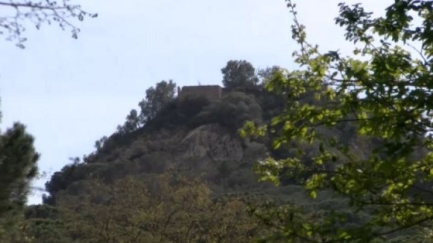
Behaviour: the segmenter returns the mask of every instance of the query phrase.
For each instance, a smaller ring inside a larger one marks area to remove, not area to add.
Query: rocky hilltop
[[[127,116],[124,124],[118,126],[117,131],[95,142],[95,151],[82,157],[78,157],[52,176],[46,184],[46,194],[43,198],[44,205],[30,207],[27,211],[27,220],[34,222],[33,233],[41,243],[104,242],[252,242],[253,238],[269,230],[268,225],[252,217],[247,209],[254,205],[287,205],[293,202],[307,205],[312,212],[341,208],[342,202],[331,197],[327,200],[309,205],[308,196],[294,181],[285,175],[286,171],[281,173],[281,186],[277,188],[268,183],[260,182],[254,168],[257,162],[269,156],[279,160],[296,154],[299,149],[306,151],[306,156],[300,159],[305,166],[311,163],[310,155],[319,149],[318,145],[289,142],[275,149],[272,142],[277,134],[269,133],[260,138],[240,138],[239,130],[247,120],[259,125],[269,125],[274,116],[281,113],[290,102],[315,103],[314,95],[308,92],[295,100],[291,100],[283,94],[267,91],[251,67],[238,69],[238,65],[250,65],[246,63],[231,63],[233,69],[227,77],[224,89],[215,86],[177,89],[186,91],[180,96],[176,95],[176,84],[171,81],[163,81],[147,90],[145,99],[139,102],[139,110],[133,109]],[[358,138],[352,125],[342,124],[333,129],[317,129],[324,136],[332,136],[352,146],[356,146],[360,152],[357,156],[363,156],[362,151],[369,143]],[[274,67],[261,74],[270,75],[279,68]],[[198,90],[205,91],[203,96]]]
[[[97,141],[97,150],[81,159],[77,158],[73,163],[66,166],[60,171],[55,173],[47,184],[47,191],[51,193],[45,197],[44,202],[55,206],[55,199],[58,194],[69,190],[73,184],[76,192],[77,185],[90,178],[100,177],[111,181],[131,175],[137,175],[151,173],[162,173],[169,168],[176,168],[192,173],[204,173],[206,178],[216,183],[223,183],[222,178],[225,184],[240,187],[249,187],[257,182],[251,169],[254,162],[259,158],[264,156],[268,149],[266,142],[252,143],[240,138],[237,131],[245,121],[252,120],[259,122],[264,122],[262,108],[257,98],[254,94],[235,91],[226,95],[219,100],[210,100],[200,95],[185,97],[181,99],[173,98],[151,119],[144,124],[127,131],[128,119],[123,127],[119,127],[118,131],[110,136]],[[260,93],[260,89],[255,91]]]

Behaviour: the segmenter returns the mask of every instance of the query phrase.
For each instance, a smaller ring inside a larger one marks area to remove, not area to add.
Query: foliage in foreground
[[[297,204],[284,208],[285,221],[277,235],[288,242],[388,242],[390,238],[410,229],[426,228],[433,219],[432,193],[431,182],[433,178],[433,139],[429,133],[433,128],[431,112],[433,108],[432,91],[433,43],[432,39],[433,11],[433,2],[397,0],[386,10],[386,17],[374,18],[358,4],[351,6],[340,3],[340,13],[335,22],[346,29],[345,39],[356,44],[353,57],[344,57],[335,51],[320,53],[318,47],[307,42],[305,29],[296,19],[295,4],[288,0],[288,6],[294,15],[293,38],[300,46],[300,51],[294,53],[295,60],[300,66],[299,70],[280,72],[268,80],[267,88],[295,99],[306,92],[313,92],[321,105],[294,102],[287,106],[282,113],[274,117],[271,126],[255,127],[252,123],[246,124],[243,134],[260,136],[275,129],[274,148],[295,141],[299,144],[320,144],[315,154],[311,154],[313,163],[306,165],[300,160],[306,152],[298,146],[297,154],[280,160],[269,158],[261,162],[257,168],[263,179],[278,184],[284,170],[284,177],[291,177],[304,187],[311,197],[320,200],[322,191],[330,191],[333,195],[346,199],[346,206],[358,212],[368,213],[370,217],[361,224],[346,224],[350,219],[343,210],[330,210],[319,220],[304,215],[305,206]],[[356,145],[344,142],[333,137],[321,136],[320,127],[333,128],[345,123],[353,123],[359,136],[376,141],[361,157],[356,151]],[[422,45],[416,56],[411,53],[411,40]],[[412,19],[417,14],[423,21],[419,24]],[[324,84],[330,88],[323,89]]]
[[[246,205],[240,198],[228,197],[213,200],[211,190],[201,180],[187,179],[173,173],[172,174],[150,175],[146,178],[127,177],[116,181],[110,185],[100,180],[85,181],[84,193],[63,196],[56,208],[60,210],[67,234],[76,242],[180,242],[250,242],[264,229],[258,227],[258,222],[249,216]],[[45,234],[38,237],[37,242],[44,242],[44,237],[53,235]]]

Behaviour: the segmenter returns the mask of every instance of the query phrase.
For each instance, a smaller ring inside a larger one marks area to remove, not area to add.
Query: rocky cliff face
[[[217,162],[229,160],[230,161],[240,161],[243,157],[243,151],[242,144],[239,138],[232,135],[228,130],[217,124],[207,124],[199,127],[191,131],[184,137],[180,143],[180,147],[183,151],[180,156],[185,159],[191,158],[198,159],[203,159],[208,158]]]

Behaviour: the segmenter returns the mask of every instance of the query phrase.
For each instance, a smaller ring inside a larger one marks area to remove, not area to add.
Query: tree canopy
[[[172,80],[166,81],[162,81],[157,83],[155,87],[151,87],[146,90],[146,99],[141,101],[139,105],[141,109],[140,118],[143,121],[152,120],[160,110],[161,111],[170,101],[174,99],[176,91],[176,84]]]
[[[21,235],[17,234],[17,229],[22,226],[20,224],[30,190],[30,182],[37,176],[38,170],[37,163],[39,156],[34,147],[34,138],[25,131],[25,126],[19,123],[15,123],[12,128],[7,129],[5,132],[0,133],[0,239],[7,240],[18,239],[22,240]]]
[[[231,60],[227,62],[225,67],[221,69],[222,75],[223,73],[223,78],[222,82],[225,88],[229,88],[250,87],[256,85],[259,81],[254,67],[252,64],[244,60]]]
[[[283,93],[295,99],[308,92],[312,92],[320,104],[292,102],[279,114],[274,117],[271,126],[255,127],[251,122],[245,126],[244,134],[262,135],[267,131],[275,130],[276,136],[273,142],[275,148],[296,141],[303,144],[317,144],[319,149],[313,154],[309,154],[313,163],[306,165],[300,161],[307,152],[300,147],[295,147],[297,153],[280,160],[269,158],[260,162],[256,168],[264,180],[279,184],[281,176],[294,178],[317,201],[327,192],[346,200],[346,205],[357,214],[361,212],[370,215],[361,224],[341,226],[351,220],[345,211],[331,210],[320,220],[304,216],[305,207],[296,203],[284,209],[285,224],[276,235],[288,242],[386,242],[394,235],[415,227],[427,228],[433,219],[432,188],[433,170],[432,135],[432,93],[433,41],[432,37],[433,13],[433,1],[419,1],[397,0],[387,8],[385,16],[375,18],[359,4],[351,5],[339,3],[340,13],[335,20],[338,25],[345,28],[345,38],[354,44],[353,57],[344,57],[336,51],[320,52],[318,46],[308,42],[305,28],[297,19],[296,5],[288,0],[288,6],[294,17],[292,28],[293,37],[301,49],[293,54],[300,69],[280,71],[267,81],[266,88],[277,93]],[[360,157],[355,144],[348,143],[333,136],[323,136],[319,128],[334,128],[346,123],[351,123],[360,137],[376,141],[374,145],[366,149]],[[420,49],[413,49],[413,42],[420,44]]]
[[[122,134],[130,133],[142,127],[150,121],[152,121],[170,102],[174,100],[176,92],[176,84],[171,80],[167,81],[163,80],[163,81],[156,83],[155,87],[151,87],[146,90],[145,98],[138,103],[140,110],[140,112],[133,108],[127,116],[124,124],[117,127],[118,132]],[[101,145],[103,141],[98,141],[99,145]]]
[[[62,215],[67,221],[69,231],[71,235],[77,235],[80,242],[248,242],[253,238],[246,233],[250,231],[258,231],[256,222],[248,216],[245,204],[240,200],[236,198],[218,201],[212,200],[209,188],[200,180],[182,178],[175,174],[165,174],[144,178],[129,177],[118,180],[110,186],[99,180],[93,180],[88,182],[85,195],[75,196],[70,195],[64,198],[59,204],[63,211]]]

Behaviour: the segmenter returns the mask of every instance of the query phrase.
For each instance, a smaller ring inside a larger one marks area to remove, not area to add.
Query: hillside
[[[246,120],[255,119],[259,122],[263,122],[261,107],[254,96],[239,92],[229,93],[219,101],[211,102],[201,97],[190,97],[182,100],[174,99],[150,121],[145,125],[131,132],[125,133],[118,132],[108,137],[94,153],[85,157],[83,162],[76,162],[66,166],[60,172],[56,172],[48,183],[46,189],[51,194],[43,199],[45,203],[55,205],[55,199],[57,194],[77,187],[82,182],[89,178],[99,177],[111,182],[117,179],[132,175],[143,176],[149,173],[162,173],[170,169],[176,170],[192,176],[202,175],[204,179],[215,187],[221,192],[227,192],[231,190],[252,190],[258,187],[257,179],[252,170],[253,165],[259,158],[264,158],[270,147],[266,141],[252,142],[240,138],[236,131]]]
[[[319,48],[307,34],[305,25],[299,21],[295,1],[285,0],[292,17],[291,35],[298,48],[292,54],[295,70],[287,70],[276,66],[258,70],[245,60],[230,60],[222,70],[222,85],[178,87],[172,80],[162,81],[147,89],[137,108],[131,110],[115,132],[96,141],[94,153],[75,158],[47,181],[42,205],[26,205],[27,198],[32,189],[31,182],[40,176],[37,165],[39,154],[34,145],[34,138],[19,121],[0,135],[0,242],[15,243],[227,243],[241,242],[340,243],[433,243],[433,95],[432,91],[433,51],[433,1],[395,1],[386,8],[383,17],[359,4],[338,3],[339,11],[334,23],[343,28],[345,40],[352,46],[349,53]],[[49,11],[58,5],[54,3],[49,6],[37,6]],[[272,37],[283,37],[277,31]],[[333,30],[325,31],[334,38]],[[18,7],[31,7],[29,3]]]
[[[30,234],[37,242],[52,243],[75,242],[250,242],[254,239],[272,232],[274,225],[259,216],[264,213],[274,214],[273,208],[290,206],[293,201],[305,206],[305,217],[313,219],[330,210],[339,210],[352,217],[344,227],[362,223],[369,217],[368,212],[354,215],[345,205],[345,201],[325,191],[319,193],[326,199],[313,202],[294,179],[287,179],[284,171],[281,175],[282,186],[278,187],[260,181],[253,169],[257,162],[269,156],[279,159],[294,155],[299,148],[308,153],[302,159],[303,164],[310,165],[313,154],[320,149],[318,144],[307,145],[291,142],[275,150],[272,141],[277,134],[270,133],[261,138],[243,138],[237,133],[246,121],[253,121],[258,125],[271,123],[273,116],[295,101],[310,104],[316,103],[311,92],[292,101],[287,96],[265,90],[263,82],[277,71],[277,66],[261,72],[263,76],[234,71],[225,77],[232,77],[218,98],[200,93],[176,96],[176,84],[171,81],[163,81],[148,89],[145,98],[139,103],[140,111],[133,109],[115,133],[95,142],[96,151],[82,158],[76,158],[73,162],[54,174],[46,184],[47,195],[43,197],[44,205],[28,207],[26,215]],[[348,145],[361,157],[377,142],[365,140],[357,135],[353,125],[345,123],[333,128],[321,128],[316,131],[327,137],[332,137]],[[281,215],[277,224],[284,224],[290,221],[289,215]]]

